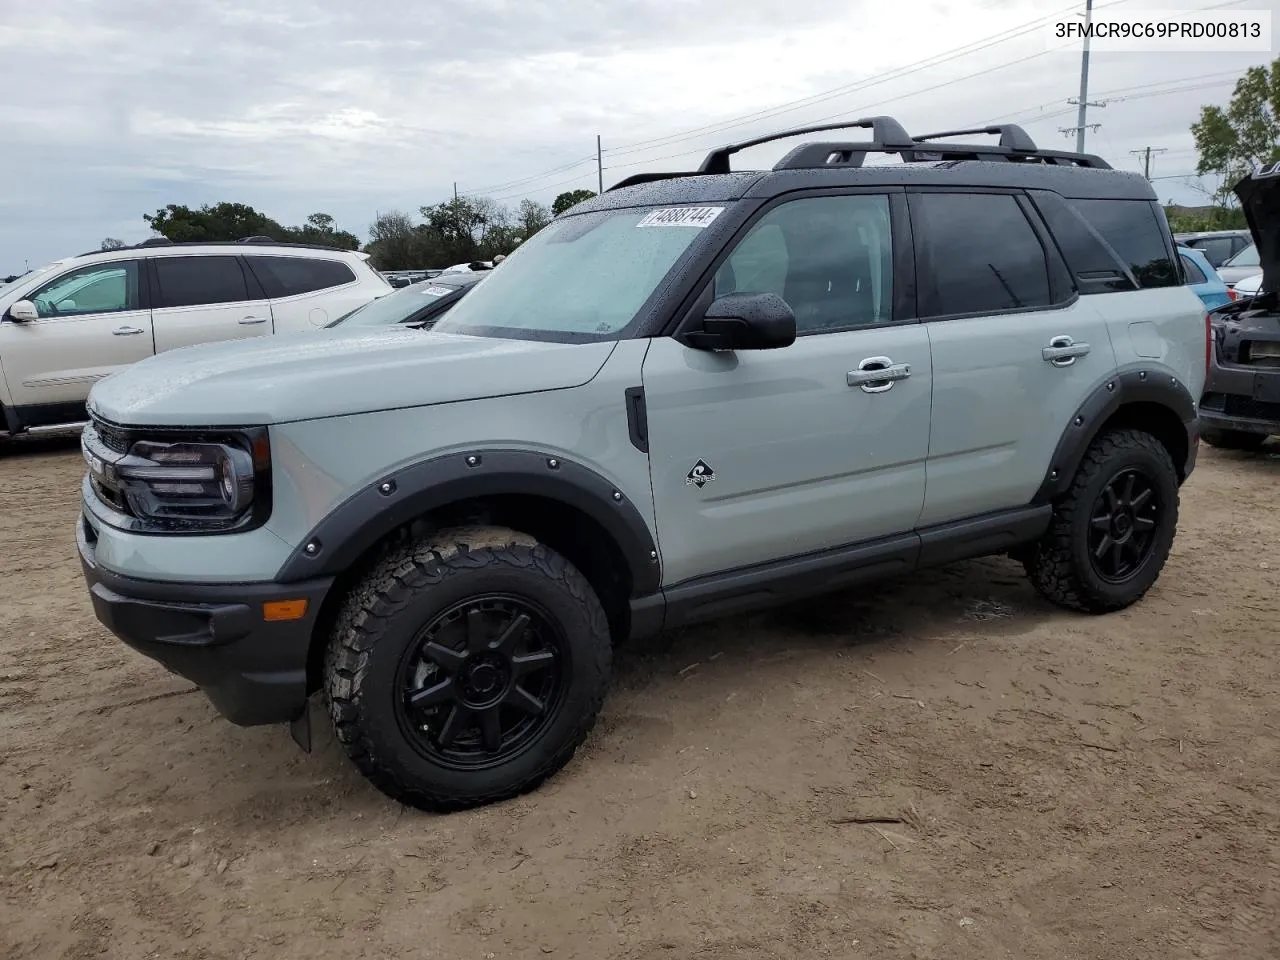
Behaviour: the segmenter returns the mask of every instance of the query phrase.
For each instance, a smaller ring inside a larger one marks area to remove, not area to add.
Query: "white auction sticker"
[[[1215,10],[1205,11],[1187,10],[1165,11],[1140,10],[1096,13],[1087,23],[1082,17],[1054,18],[1042,28],[1047,50],[1062,50],[1075,53],[1086,40],[1094,53],[1153,52],[1269,52],[1272,48],[1272,11],[1254,9],[1231,11]]]
[[[680,208],[666,208],[654,210],[644,216],[636,227],[649,227],[680,226],[702,228],[709,226],[724,209],[723,207],[682,207]]]
[[[454,292],[454,288],[440,285],[432,285],[425,288],[421,291],[423,295],[432,296],[442,296],[450,294]]]

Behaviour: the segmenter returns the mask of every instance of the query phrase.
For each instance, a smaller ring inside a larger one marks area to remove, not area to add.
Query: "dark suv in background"
[[[1210,445],[1231,449],[1256,450],[1262,446],[1270,435],[1280,435],[1280,305],[1277,301],[1277,245],[1280,240],[1280,162],[1242,180],[1235,188],[1249,223],[1264,278],[1258,294],[1220,308],[1211,314],[1214,339],[1207,389],[1200,406],[1201,436]]]

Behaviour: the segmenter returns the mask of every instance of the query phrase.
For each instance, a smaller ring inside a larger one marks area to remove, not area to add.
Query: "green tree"
[[[287,231],[279,223],[245,204],[222,202],[195,210],[183,205],[170,204],[151,215],[144,215],[144,219],[153,231],[175,242],[201,242],[234,241],[253,236],[267,236],[280,241],[287,239]]]
[[[100,250],[105,251],[109,251],[123,249],[128,245],[125,242],[115,238],[108,237],[101,241]]]
[[[393,210],[377,214],[369,230],[371,241],[364,250],[370,254],[373,265],[378,269],[411,269],[421,266],[420,246],[418,229],[409,215],[400,211]]]
[[[554,200],[552,206],[552,212],[554,216],[558,216],[576,204],[596,196],[595,192],[585,189],[580,189],[561,193]]]
[[[308,217],[306,225],[287,229],[287,239],[293,242],[316,244],[349,250],[357,250],[360,245],[358,237],[347,231],[336,229],[334,217],[324,213],[314,213]]]
[[[1255,171],[1264,164],[1280,160],[1280,58],[1265,67],[1250,67],[1236,84],[1229,105],[1225,109],[1216,105],[1202,107],[1199,119],[1191,128],[1199,156],[1197,170],[1200,175],[1213,175],[1219,182],[1212,192],[1213,203],[1223,207],[1233,205],[1232,187],[1244,176]]]
[[[545,205],[529,199],[524,199],[520,203],[516,216],[520,233],[520,239],[525,240],[534,235],[551,221],[552,213]]]

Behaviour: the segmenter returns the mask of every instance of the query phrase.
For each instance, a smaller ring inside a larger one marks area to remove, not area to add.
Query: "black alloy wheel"
[[[1119,472],[1104,486],[1091,512],[1088,548],[1095,571],[1100,578],[1112,584],[1124,583],[1138,572],[1151,554],[1160,518],[1161,502],[1157,483],[1139,468],[1129,468]]]
[[[397,686],[397,717],[407,738],[419,751],[438,764],[459,770],[480,769],[506,763],[524,751],[544,730],[562,700],[569,668],[567,645],[550,618],[527,599],[497,594],[465,599],[433,618],[419,633],[402,660]]]

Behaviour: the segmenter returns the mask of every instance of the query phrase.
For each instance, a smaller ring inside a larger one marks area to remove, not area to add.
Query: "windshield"
[[[1250,244],[1225,263],[1225,266],[1238,267],[1260,267],[1260,260],[1258,251],[1255,244]]]
[[[668,210],[635,210],[600,211],[555,220],[523,244],[433,328],[436,332],[521,339],[547,339],[573,342],[616,338],[635,318],[652,293],[723,208],[693,207]]]
[[[378,298],[335,320],[328,326],[365,327],[394,325],[404,322],[420,311],[458,293],[459,287],[424,281]]]

